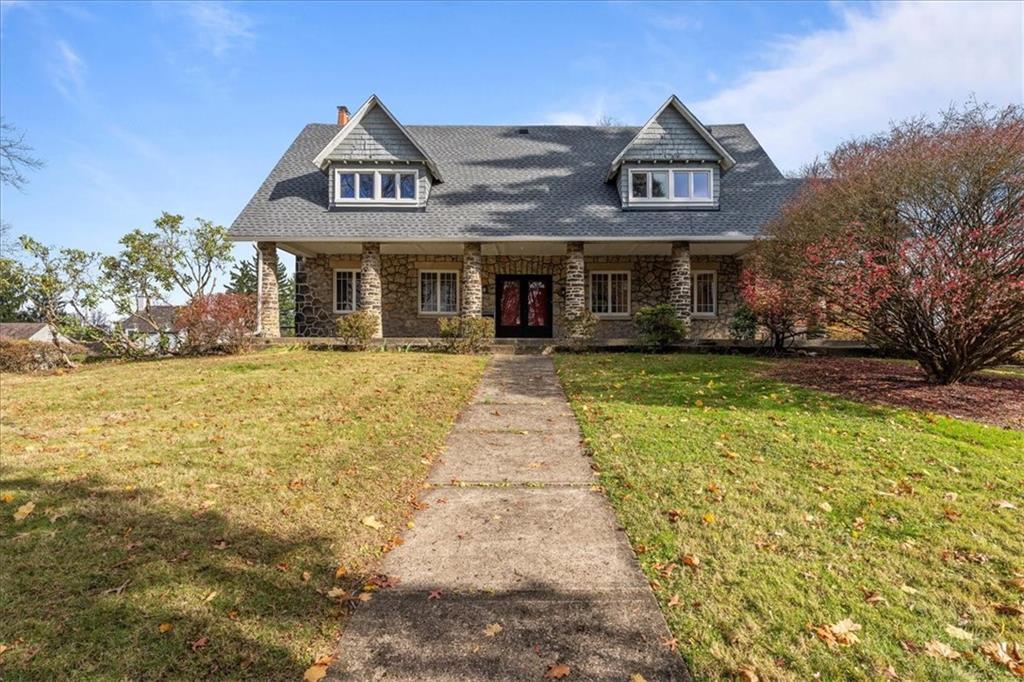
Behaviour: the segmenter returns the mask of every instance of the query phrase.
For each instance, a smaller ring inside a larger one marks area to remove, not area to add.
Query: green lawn
[[[412,511],[411,501],[455,417],[476,384],[486,359],[432,354],[314,352],[282,349],[246,356],[93,366],[55,376],[3,376],[0,394],[0,652],[0,677],[7,679],[198,679],[203,678],[298,679],[314,659],[330,650],[348,607],[326,595],[333,588],[358,586]],[[22,521],[14,515],[35,505]],[[348,573],[336,580],[339,565]]]
[[[994,640],[1024,643],[1024,615],[1013,615],[1024,603],[1024,433],[912,412],[872,407],[765,379],[759,371],[770,361],[710,355],[614,355],[559,355],[557,365],[609,495],[651,581],[680,650],[698,678],[721,678],[752,670],[762,679],[881,679],[893,672],[904,679],[993,679],[1010,674],[976,650],[981,643]],[[814,630],[847,619],[860,626],[855,644],[829,646]],[[928,643],[941,641],[961,656],[955,660],[928,655]]]

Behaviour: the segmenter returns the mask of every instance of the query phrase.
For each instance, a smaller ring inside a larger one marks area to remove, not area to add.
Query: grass
[[[418,354],[357,354],[280,350],[245,356],[94,366],[56,376],[2,376],[0,435],[0,651],[0,677],[7,679],[195,679],[208,678],[297,679],[317,656],[330,651],[348,608],[325,594],[333,587],[353,588],[374,564],[413,510],[410,503],[458,411],[468,399],[484,365],[484,358]],[[35,507],[23,521],[15,521],[14,512],[30,501]],[[378,530],[361,522],[370,514],[383,525]],[[336,580],[339,565],[348,573]]]
[[[680,651],[700,680],[730,677],[751,666],[761,679],[881,679],[894,672],[904,679],[993,679],[1009,674],[974,649],[981,641],[1024,641],[1024,616],[1001,615],[994,605],[1021,606],[1024,601],[1024,433],[920,413],[864,405],[763,378],[766,360],[708,355],[645,356],[620,354],[558,356],[559,372],[609,494],[659,600]],[[862,626],[857,644],[829,647],[812,629],[848,619]],[[962,655],[957,661],[929,656],[921,647],[932,641],[943,642]],[[965,630],[973,639],[956,639],[946,626]],[[685,564],[686,555],[700,561],[696,568]],[[1010,501],[1016,509],[998,508],[999,501]]]

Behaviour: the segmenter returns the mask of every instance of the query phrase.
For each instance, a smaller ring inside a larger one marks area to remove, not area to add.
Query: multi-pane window
[[[361,274],[359,270],[335,270],[335,287],[334,306],[335,312],[340,313],[354,312],[359,309]]]
[[[412,171],[359,171],[338,169],[335,176],[335,203],[365,202],[398,203],[411,203],[417,200],[418,172]]]
[[[630,280],[628,272],[592,272],[590,278],[590,311],[599,315],[628,315],[630,311]]]
[[[459,273],[455,271],[420,271],[420,312],[430,314],[452,314],[458,312],[458,287]]]
[[[692,312],[694,316],[706,316],[710,317],[716,315],[716,300],[717,296],[716,283],[716,273],[712,271],[701,272],[696,271],[691,273],[691,298]]]
[[[630,195],[632,200],[642,202],[646,201],[659,202],[708,202],[712,200],[712,171],[707,169],[691,170],[663,169],[664,170],[629,170]]]

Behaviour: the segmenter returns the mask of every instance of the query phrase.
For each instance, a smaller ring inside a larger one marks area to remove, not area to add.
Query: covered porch
[[[631,240],[587,241],[486,241],[360,242],[320,241],[258,242],[260,334],[271,339],[280,336],[276,271],[278,248],[296,256],[296,337],[334,337],[338,318],[358,310],[368,311],[377,320],[377,339],[438,337],[438,319],[457,315],[494,318],[497,338],[565,339],[565,321],[589,309],[598,319],[594,338],[607,341],[634,339],[633,313],[641,307],[670,303],[680,318],[688,322],[692,340],[728,339],[729,321],[738,303],[738,281],[743,255],[750,245],[750,240],[646,241]]]

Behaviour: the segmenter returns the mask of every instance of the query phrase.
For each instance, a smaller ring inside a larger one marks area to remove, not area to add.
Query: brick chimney
[[[339,126],[343,126],[347,124],[349,120],[349,111],[347,107],[343,105],[337,106],[337,123]]]

